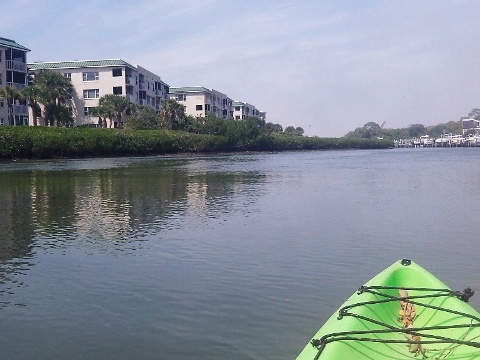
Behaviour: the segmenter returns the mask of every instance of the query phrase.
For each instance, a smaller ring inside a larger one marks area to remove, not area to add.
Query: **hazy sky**
[[[404,127],[417,123],[431,125],[458,119],[480,105],[480,1],[415,0],[407,1],[334,1],[308,0],[285,1],[150,0],[125,1],[121,0],[0,0],[1,7],[0,36],[12,39],[32,50],[28,55],[28,62],[97,59],[122,59],[134,65],[139,65],[159,75],[169,86],[203,86],[221,91],[233,99],[248,102],[267,113],[267,121],[284,125],[302,126],[307,135],[340,136],[371,121],[393,128]]]

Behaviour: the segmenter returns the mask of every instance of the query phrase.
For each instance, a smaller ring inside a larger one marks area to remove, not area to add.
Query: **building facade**
[[[169,98],[175,100],[185,107],[185,114],[195,117],[202,117],[213,116],[226,119],[233,119],[233,112],[232,107],[233,101],[225,94],[213,89],[212,90],[199,86],[192,87],[171,87],[170,90]]]
[[[466,134],[468,132],[474,132],[478,134],[480,131],[480,120],[469,118],[467,119],[462,119],[462,130],[463,134]]]
[[[233,101],[233,115],[235,120],[239,120],[251,117],[261,118],[261,119],[265,120],[266,114],[266,112],[262,112],[258,110],[255,106],[248,103],[239,101],[235,101],[234,103]]]
[[[27,54],[30,50],[23,46],[17,43],[13,40],[0,37],[0,89],[5,88],[8,84],[17,90],[21,90],[26,87],[28,83]],[[28,125],[28,107],[18,99],[14,99],[11,104],[7,103],[12,100],[0,97],[0,125]]]
[[[34,74],[46,69],[56,71],[70,79],[74,89],[72,96],[66,105],[71,109],[76,126],[85,125],[97,126],[99,118],[92,115],[92,109],[98,106],[100,97],[110,94],[124,96],[132,103],[149,107],[156,111],[160,110],[164,101],[168,99],[169,87],[159,76],[139,66],[136,67],[120,59],[98,60],[51,62],[38,62],[28,64],[28,70]],[[112,126],[119,127],[115,118]]]

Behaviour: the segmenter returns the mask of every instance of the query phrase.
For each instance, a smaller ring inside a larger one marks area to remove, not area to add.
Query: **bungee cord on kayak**
[[[434,359],[441,359],[452,351],[455,347],[440,349],[425,349],[422,345],[435,344],[451,344],[456,347],[462,345],[480,348],[480,342],[474,341],[477,337],[467,340],[465,339],[473,327],[480,327],[480,317],[463,312],[422,302],[418,300],[455,297],[467,303],[474,293],[469,287],[462,292],[442,288],[379,286],[372,286],[361,286],[357,292],[357,296],[367,292],[381,298],[375,300],[358,302],[342,307],[338,313],[337,320],[341,320],[346,316],[354,317],[362,321],[378,325],[380,329],[334,332],[325,335],[318,339],[312,339],[311,344],[318,349],[314,360],[318,359],[327,344],[338,341],[346,341],[369,342],[391,344],[405,344],[414,357],[420,354],[427,359],[426,352],[438,351],[440,356]],[[391,303],[400,302],[399,315],[397,319],[403,326],[395,326],[351,311],[359,307],[372,306]],[[413,323],[419,313],[418,309],[426,308],[455,315],[468,321],[460,324],[440,325],[416,327]],[[465,328],[466,332],[460,339],[456,339],[434,333],[428,331],[448,330]],[[380,334],[403,334],[403,338],[398,339],[373,337]],[[399,296],[391,295],[384,291],[398,290]],[[408,291],[425,292],[420,295],[408,295]]]

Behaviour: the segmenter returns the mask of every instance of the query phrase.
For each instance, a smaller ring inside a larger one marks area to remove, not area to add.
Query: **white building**
[[[220,118],[229,119],[233,119],[232,105],[233,101],[225,94],[213,89],[212,90],[199,86],[195,86],[193,87],[170,87],[170,91],[169,98],[175,100],[185,107],[185,115],[190,115],[196,117],[214,116]]]
[[[266,112],[262,112],[258,110],[255,106],[248,103],[239,101],[235,101],[234,103],[233,101],[233,111],[234,119],[238,120],[247,118],[252,117],[260,118],[264,120],[265,120],[266,116]]]
[[[27,67],[27,54],[30,50],[12,40],[0,37],[0,89],[8,85],[20,90],[24,88],[28,84]],[[9,104],[7,104],[7,99],[0,98],[0,125],[28,125],[28,109],[24,102],[16,100],[11,105],[12,117],[9,116]]]
[[[164,101],[168,98],[169,86],[161,80],[159,76],[139,66],[136,67],[120,59],[112,60],[97,60],[50,62],[37,62],[28,64],[28,69],[34,74],[46,69],[59,72],[70,79],[74,88],[72,98],[67,105],[71,108],[76,126],[88,124],[96,126],[99,118],[91,115],[92,108],[97,107],[101,97],[108,94],[125,96],[132,103],[147,106],[159,112]],[[114,121],[114,127],[119,125]]]

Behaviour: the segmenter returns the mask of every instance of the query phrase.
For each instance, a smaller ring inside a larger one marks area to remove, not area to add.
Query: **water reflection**
[[[264,175],[255,172],[235,171],[210,171],[218,163],[214,157],[202,159],[165,159],[159,158],[137,159],[100,159],[1,165],[0,171],[0,221],[2,225],[2,235],[0,239],[0,283],[12,282],[12,274],[19,273],[35,263],[34,257],[37,251],[52,251],[72,246],[89,251],[93,248],[103,247],[103,251],[115,252],[131,249],[146,235],[177,227],[190,226],[195,223],[201,223],[203,218],[217,217],[235,210],[235,202],[255,201],[256,193],[249,188],[263,183]]]
[[[239,200],[238,194],[255,194],[244,189],[262,181],[263,175],[254,172],[238,173],[209,172],[207,160],[199,161],[194,166],[195,160],[162,161],[141,163],[137,161],[129,166],[100,169],[93,169],[51,171],[41,170],[0,172],[1,195],[0,214],[4,233],[0,242],[0,259],[22,258],[29,254],[35,241],[40,242],[34,245],[42,247],[58,247],[69,241],[81,242],[86,241],[126,242],[136,240],[135,234],[142,232],[148,227],[150,232],[152,224],[162,225],[162,219],[183,216],[210,217],[232,210],[231,203]],[[74,160],[73,165],[79,166]]]

